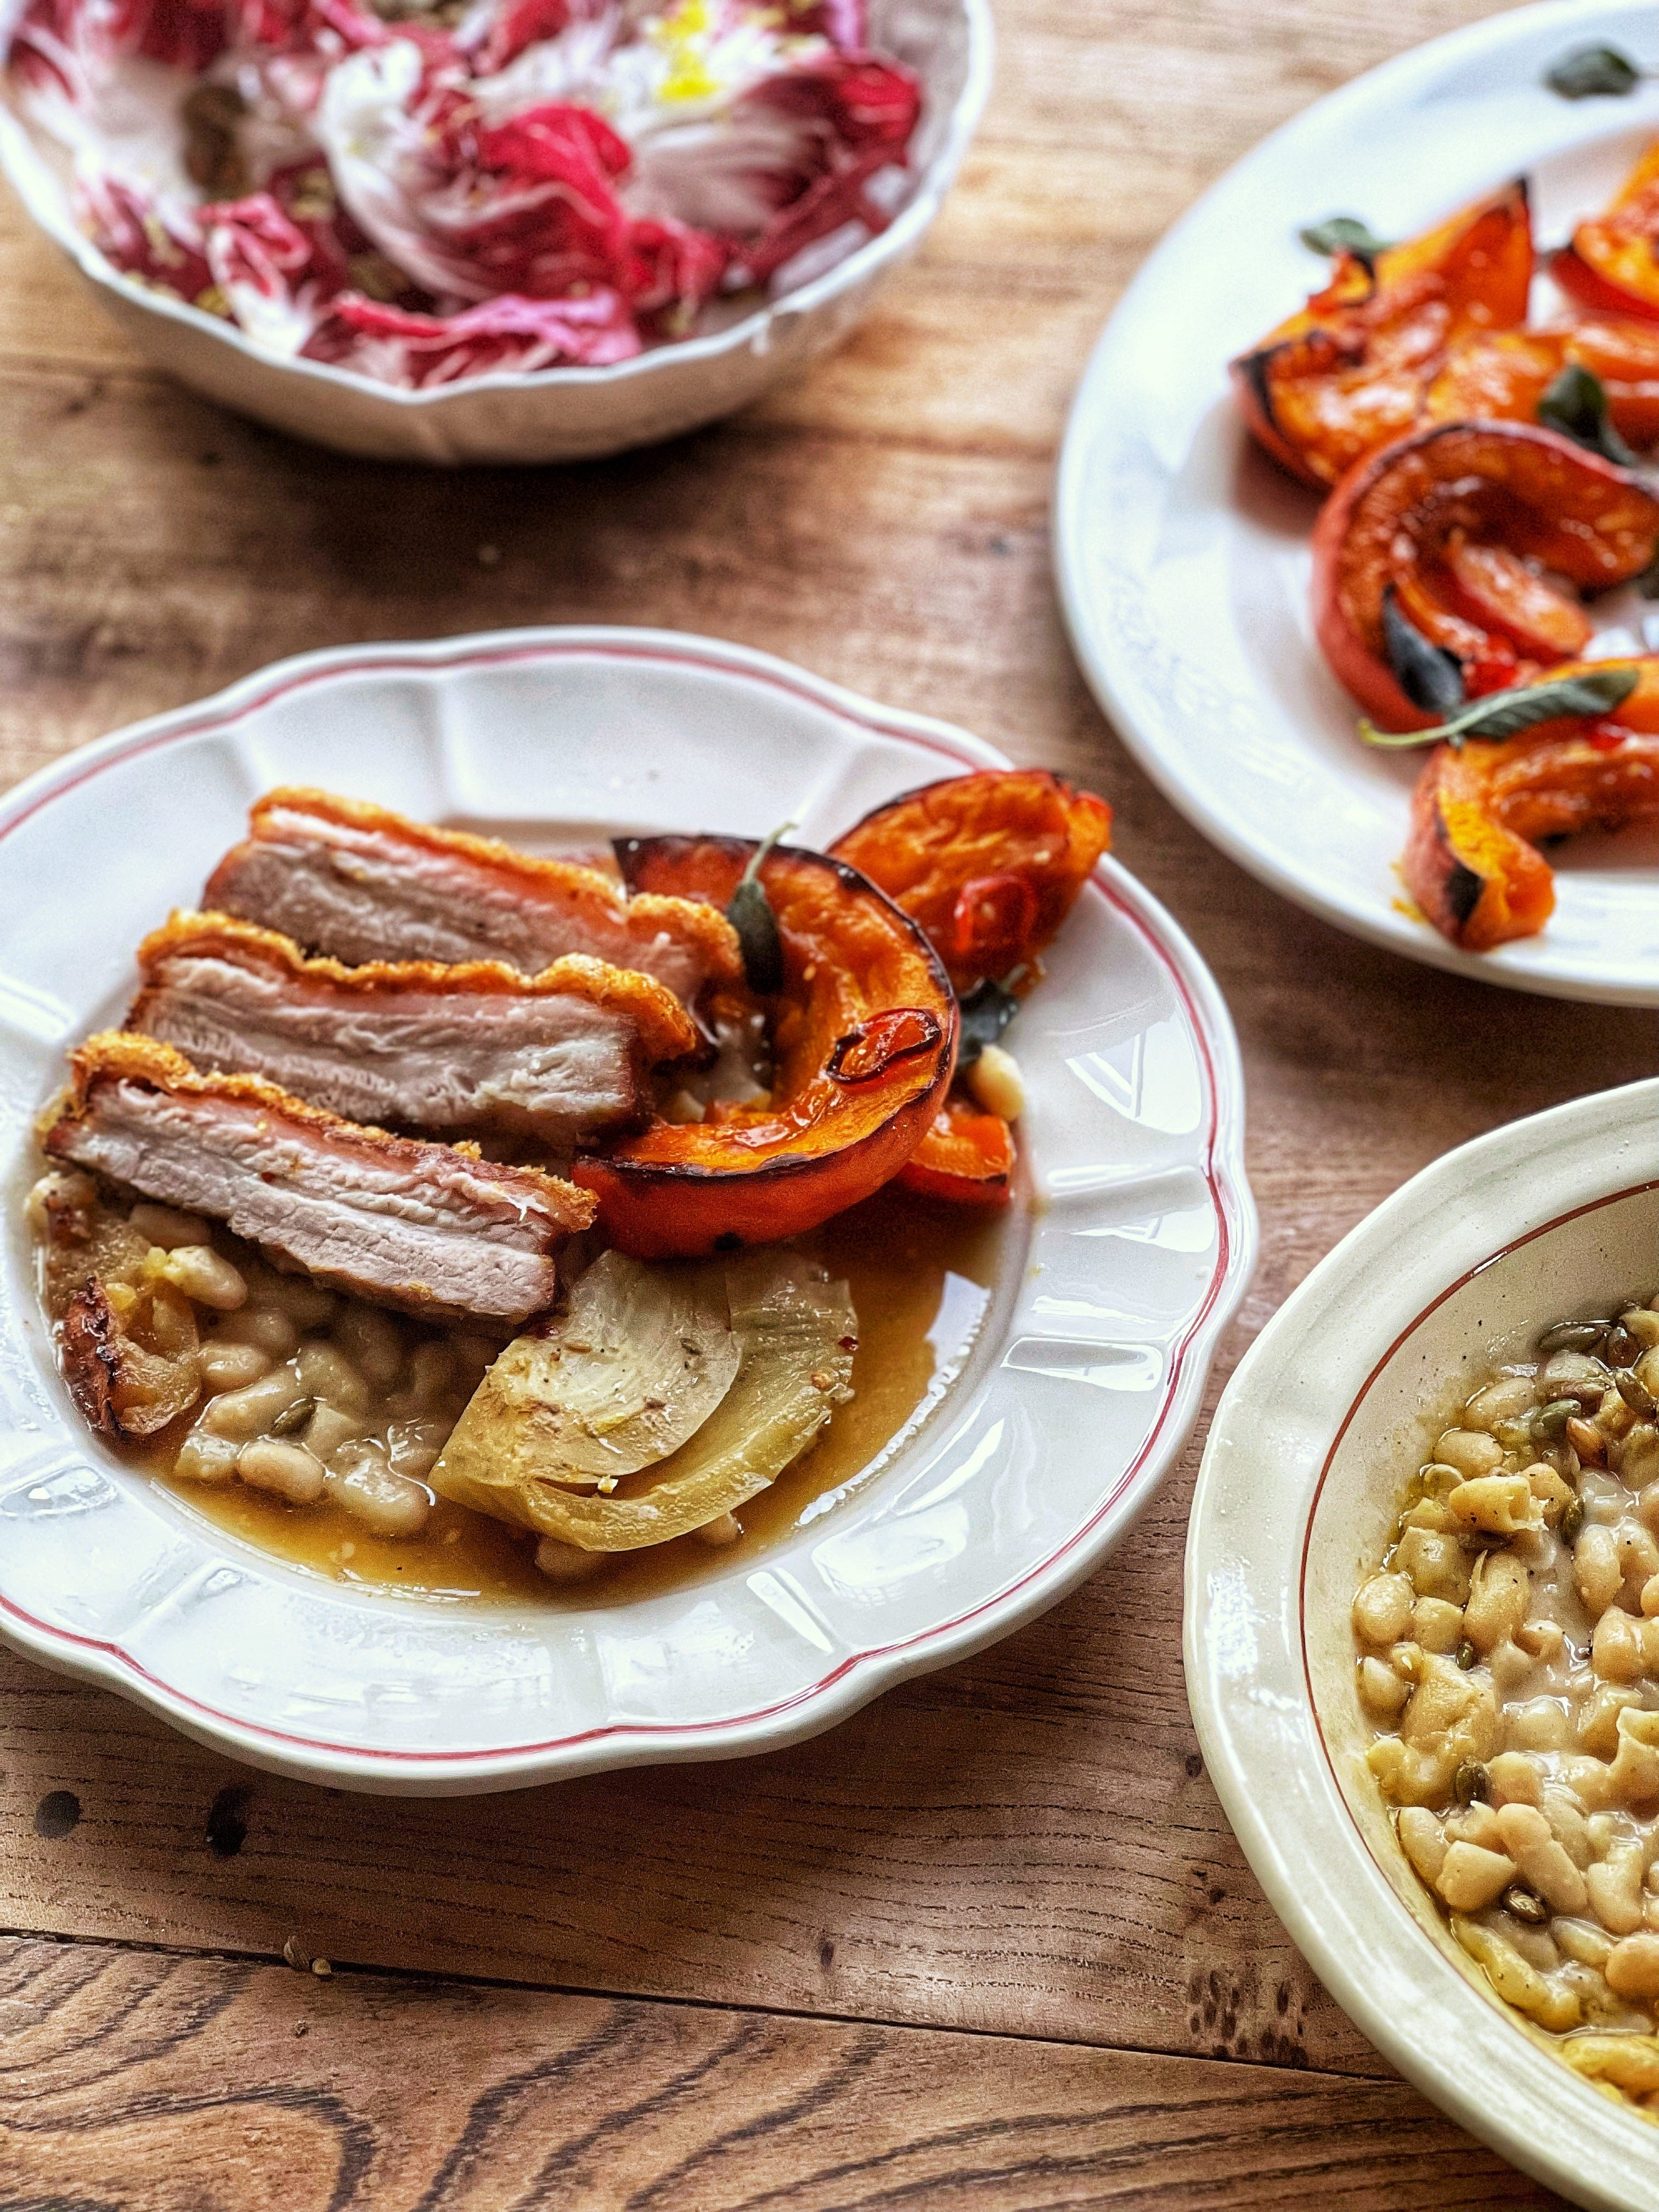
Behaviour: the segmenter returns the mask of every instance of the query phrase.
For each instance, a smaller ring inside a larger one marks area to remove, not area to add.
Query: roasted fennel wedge
[[[736,1354],[736,1377],[688,1441],[604,1489],[547,1451],[546,1438],[566,1433],[567,1422],[548,1423],[546,1405],[526,1394],[532,1373],[544,1374],[556,1389],[563,1360],[538,1369],[522,1352],[540,1340],[521,1337],[491,1367],[428,1479],[444,1498],[593,1553],[621,1552],[663,1542],[717,1520],[764,1490],[806,1448],[848,1394],[858,1324],[847,1285],[793,1253],[761,1253],[725,1270],[724,1301]],[[662,1288],[665,1301],[685,1295],[680,1285],[720,1280],[708,1271],[647,1267],[610,1254],[605,1257]]]

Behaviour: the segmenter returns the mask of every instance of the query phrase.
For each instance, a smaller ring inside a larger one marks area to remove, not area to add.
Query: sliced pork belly
[[[499,962],[374,963],[349,968],[331,958],[306,958],[289,938],[227,916],[178,914],[138,948],[143,984],[127,1025],[178,1047],[199,1070],[250,1073],[348,1119],[453,1134],[497,1131],[532,1134],[555,1151],[568,1152],[599,1135],[641,1125],[653,1109],[649,1070],[691,1053],[700,1042],[696,1025],[678,1000],[654,978],[572,954],[532,978]]]
[[[205,1215],[323,1282],[423,1317],[471,1316],[517,1323],[554,1302],[556,1252],[568,1236],[590,1224],[594,1202],[574,1186],[535,1170],[490,1164],[468,1151],[395,1136],[346,1121],[249,1075],[200,1075],[172,1047],[125,1032],[92,1036],[72,1057],[72,1092],[45,1140],[46,1152],[149,1199]]]
[[[375,961],[458,963],[492,958],[534,975],[568,954],[580,953],[652,975],[689,1005],[705,983],[738,981],[742,963],[734,931],[715,907],[699,902],[652,894],[627,897],[605,875],[574,862],[532,858],[498,842],[418,824],[377,806],[306,789],[279,789],[261,799],[252,810],[249,838],[226,855],[207,882],[203,904],[283,933],[307,951],[357,964]]]

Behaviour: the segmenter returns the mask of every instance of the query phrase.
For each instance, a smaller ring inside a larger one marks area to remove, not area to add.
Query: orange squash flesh
[[[1552,678],[1620,665],[1638,668],[1638,686],[1610,717],[1552,720],[1506,742],[1436,746],[1425,763],[1415,789],[1401,874],[1425,915],[1448,939],[1470,951],[1483,951],[1540,930],[1554,908],[1553,872],[1535,844],[1545,839],[1659,820],[1659,656],[1626,663],[1581,664],[1552,672]]]
[[[982,1111],[963,1098],[952,1097],[938,1113],[921,1145],[896,1179],[902,1188],[921,1195],[953,1204],[994,1208],[1008,1203],[1016,1156],[1012,1130],[1000,1116]]]
[[[1455,655],[1470,696],[1512,684],[1584,648],[1591,627],[1571,587],[1593,592],[1631,580],[1650,564],[1659,537],[1659,501],[1636,475],[1537,425],[1496,421],[1440,424],[1416,431],[1356,465],[1330,495],[1314,530],[1313,612],[1317,635],[1334,673],[1381,726],[1399,731],[1431,727],[1438,717],[1407,697],[1387,659],[1383,624],[1386,595],[1425,638]]]
[[[1335,483],[1356,461],[1407,431],[1420,416],[1426,392],[1450,348],[1473,335],[1516,327],[1525,320],[1534,258],[1526,182],[1516,179],[1500,192],[1462,211],[1421,237],[1379,254],[1373,270],[1351,254],[1338,254],[1327,287],[1230,367],[1237,404],[1254,436],[1274,459],[1303,479],[1322,488]]]
[[[606,1154],[579,1160],[572,1176],[597,1197],[600,1223],[622,1250],[642,1258],[690,1256],[796,1236],[853,1205],[892,1178],[920,1145],[949,1088],[957,1046],[957,1006],[943,969],[921,932],[855,869],[820,854],[778,846],[758,872],[782,939],[785,987],[771,1005],[775,1084],[769,1105],[719,1109],[718,1117],[691,1124],[659,1123]],[[756,849],[751,842],[713,836],[619,840],[617,852],[629,890],[708,900],[724,908]]]
[[[1605,211],[1577,225],[1569,246],[1553,256],[1549,273],[1569,296],[1596,313],[1659,319],[1659,263],[1655,248],[1659,240],[1659,142],[1645,150]]]
[[[1568,365],[1579,365],[1594,374],[1604,386],[1611,426],[1634,448],[1646,448],[1659,441],[1659,325],[1627,317],[1588,317],[1567,328],[1538,331],[1509,331],[1470,338],[1453,349],[1427,391],[1423,420],[1434,423],[1488,418],[1536,422],[1538,406],[1550,384]]]
[[[1087,878],[1109,842],[1111,815],[1106,802],[1042,769],[981,771],[925,786],[873,811],[834,844],[831,853],[869,878],[926,932],[959,992],[1030,963],[1054,938]]]

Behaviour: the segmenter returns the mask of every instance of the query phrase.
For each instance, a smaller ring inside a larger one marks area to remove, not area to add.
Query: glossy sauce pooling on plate
[[[1395,1816],[1400,1844],[1464,1950],[1499,1997],[1560,2041],[1561,2055],[1584,2076],[1659,2113],[1659,1310],[1638,1299],[1617,1316],[1559,1324],[1539,1338],[1534,1358],[1493,1369],[1409,1482],[1392,1547],[1353,1601],[1360,1701],[1377,1728],[1366,1759]]]

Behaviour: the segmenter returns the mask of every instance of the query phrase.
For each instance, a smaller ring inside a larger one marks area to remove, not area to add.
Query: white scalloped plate
[[[111,1686],[205,1741],[264,1766],[360,1788],[427,1793],[489,1790],[612,1765],[750,1752],[810,1735],[901,1678],[966,1655],[1053,1603],[1100,1561],[1156,1487],[1190,1430],[1218,1334],[1242,1294],[1254,1256],[1255,1219],[1242,1165],[1243,1086],[1232,1030],[1212,979],[1162,908],[1110,861],[1080,900],[1018,1030],[1030,1101],[1023,1133],[1035,1198],[1011,1227],[1002,1279],[959,1370],[914,1432],[831,1510],[762,1548],[720,1554],[685,1585],[641,1599],[441,1607],[339,1586],[249,1548],[90,1439],[55,1374],[20,1218],[34,1116],[58,1079],[65,1046],[120,1011],[133,984],[132,947],[173,903],[189,903],[258,792],[279,781],[316,783],[545,849],[629,828],[759,833],[789,817],[823,842],[886,796],[1002,757],[958,730],[867,703],[776,660],[735,647],[649,630],[563,629],[346,650],[285,661],[209,702],[110,737],[20,787],[0,810],[0,1635],[32,1656]]]
[[[1318,499],[1255,452],[1232,410],[1224,365],[1302,302],[1323,264],[1297,243],[1297,226],[1337,211],[1361,214],[1382,234],[1405,237],[1521,171],[1530,175],[1539,240],[1564,239],[1573,217],[1602,204],[1638,151],[1659,132],[1659,80],[1644,82],[1632,98],[1566,102],[1542,88],[1540,72],[1573,45],[1608,40],[1659,70],[1659,18],[1645,0],[1549,0],[1495,16],[1397,58],[1320,102],[1274,134],[1219,181],[1170,232],[1134,280],[1102,336],[1073,405],[1055,493],[1055,560],[1066,620],[1085,675],[1125,742],[1172,801],[1221,849],[1279,892],[1364,939],[1437,966],[1516,988],[1614,1003],[1659,1006],[1659,841],[1650,836],[1578,841],[1556,854],[1558,907],[1544,933],[1480,957],[1455,949],[1410,909],[1394,868],[1403,845],[1416,757],[1367,750],[1355,737],[1356,708],[1324,665],[1308,616],[1309,543]],[[1639,647],[1653,613],[1626,593],[1601,617]]]
[[[1469,1364],[1519,1355],[1556,1318],[1617,1309],[1613,1301],[1652,1290],[1659,1241],[1659,1079],[1649,1079],[1533,1115],[1458,1148],[1413,1177],[1350,1232],[1280,1308],[1242,1360],[1213,1417],[1188,1522],[1183,1644],[1188,1693],[1206,1764],[1248,1860],[1300,1950],[1355,2024],[1427,2097],[1525,2172],[1595,2212],[1659,2212],[1659,2135],[1650,2117],[1610,2101],[1556,2056],[1550,2040],[1501,2004],[1457,1945],[1407,1862],[1364,1755],[1373,1733],[1358,1702],[1350,1608],[1361,1575],[1383,1554],[1405,1481],[1466,1391]]]

